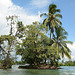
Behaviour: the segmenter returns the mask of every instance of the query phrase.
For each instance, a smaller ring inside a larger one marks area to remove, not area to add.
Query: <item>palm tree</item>
[[[43,15],[47,17],[48,18],[44,19],[43,24],[49,28],[50,32],[50,41],[51,39],[51,33],[52,33],[57,30],[58,27],[61,26],[62,23],[61,22],[58,18],[62,18],[62,15],[57,13],[58,12],[60,12],[60,9],[55,9],[58,7],[54,4],[50,4],[52,5],[49,5],[48,14],[44,13],[39,16],[42,17]]]
[[[59,58],[59,52],[61,55],[63,59],[65,54],[70,60],[71,56],[70,57],[71,50],[67,47],[67,43],[73,44],[71,43],[73,42],[64,40],[67,39],[67,36],[65,36],[69,34],[63,29],[64,28],[59,27],[56,32],[56,36],[54,36],[53,40],[52,38],[53,42],[52,47],[55,47],[57,50],[57,54]]]

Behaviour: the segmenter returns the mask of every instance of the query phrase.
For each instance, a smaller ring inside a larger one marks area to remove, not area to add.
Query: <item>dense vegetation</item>
[[[59,66],[75,66],[75,61],[73,61],[69,60],[71,61],[66,61],[63,63],[59,63]]]
[[[58,62],[62,57],[63,59],[65,55],[66,56],[70,59],[71,59],[71,50],[67,47],[67,43],[73,44],[72,43],[71,41],[66,41],[68,33],[66,31],[62,26],[61,24],[62,24],[60,20],[61,17],[62,19],[62,15],[58,13],[60,13],[60,9],[57,9],[57,6],[55,4],[51,4],[50,6],[49,4],[48,14],[44,13],[39,16],[43,17],[41,16],[46,16],[46,17],[43,22],[44,23],[34,22],[30,25],[26,25],[26,26],[21,22],[23,21],[17,21],[18,17],[16,16],[10,16],[6,18],[10,23],[9,22],[10,27],[10,31],[9,35],[1,35],[0,38],[0,50],[2,54],[2,57],[5,57],[1,59],[4,60],[2,66],[7,67],[7,68],[11,67],[12,63],[11,60],[12,62],[11,53],[14,49],[15,50],[17,55],[21,55],[22,57],[22,61],[23,63],[27,63],[31,65],[30,66],[34,67],[38,68],[36,67],[41,67],[41,65],[46,64],[44,65],[48,65],[48,67],[54,66],[56,67],[58,66]],[[14,24],[16,28],[16,31],[14,32],[13,28]],[[45,34],[47,33],[50,32],[50,37],[49,37]]]

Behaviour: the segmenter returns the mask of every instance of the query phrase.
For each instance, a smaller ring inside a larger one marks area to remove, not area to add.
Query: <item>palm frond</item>
[[[49,23],[48,19],[50,18],[46,18],[45,20],[44,18],[43,24],[48,25],[48,21]]]
[[[41,18],[44,14],[44,16],[48,16],[48,14],[44,13],[43,12],[40,16]]]
[[[43,22],[43,23],[45,26],[49,26],[49,22],[50,24],[49,19],[50,18],[46,18]]]
[[[67,50],[67,51],[71,53],[71,51],[67,46],[66,44],[65,47]]]
[[[56,48],[56,43],[53,43],[51,46],[51,47]]]
[[[68,59],[71,59],[71,56],[68,51],[64,50],[65,56],[67,56]]]
[[[60,9],[55,9],[57,10],[55,11],[60,13]]]
[[[73,42],[71,41],[64,41],[64,42],[69,44],[73,44]]]
[[[58,7],[54,4],[50,4],[49,7],[49,12],[53,11],[52,10],[52,9],[56,9]]]
[[[50,39],[54,42],[56,42],[56,40],[52,38]]]
[[[55,29],[55,26],[57,28],[58,27],[55,21],[53,19],[52,21],[52,25]]]
[[[56,17],[62,18],[62,15],[60,14],[54,14],[55,18]]]
[[[67,39],[67,36],[59,36],[58,40],[60,40]]]
[[[63,46],[64,53],[70,60],[71,57],[69,53],[71,52],[68,52],[67,48],[63,45],[61,44],[62,48]]]
[[[59,19],[55,18],[55,22],[60,26],[62,25],[61,21]]]

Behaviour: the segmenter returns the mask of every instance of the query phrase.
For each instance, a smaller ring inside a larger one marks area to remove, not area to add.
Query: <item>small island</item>
[[[38,21],[31,23],[33,24],[28,25],[24,25],[23,22],[18,19],[19,17],[14,15],[12,16],[8,16],[6,17],[7,23],[8,24],[10,25],[10,30],[9,35],[1,35],[0,38],[0,45],[1,57],[3,57],[1,62],[1,66],[0,68],[2,69],[6,68],[5,69],[11,68],[12,64],[16,64],[13,62],[15,61],[15,57],[11,57],[12,54],[11,54],[14,50],[17,56],[18,55],[22,56],[21,60],[22,64],[30,64],[26,66],[19,66],[19,68],[26,69],[60,69],[59,64],[59,60],[63,59],[65,55],[68,59],[71,59],[71,51],[67,46],[68,42],[69,44],[73,44],[71,43],[73,42],[65,40],[67,39],[68,32],[67,34],[66,30],[62,27],[62,24],[60,20],[62,17],[62,15],[60,13],[60,9],[57,9],[57,6],[54,4],[50,4],[48,9],[48,13],[44,13],[40,14],[40,17],[45,16],[44,21],[43,19],[43,23],[41,22],[36,22]],[[14,26],[15,25],[16,30],[15,32]]]

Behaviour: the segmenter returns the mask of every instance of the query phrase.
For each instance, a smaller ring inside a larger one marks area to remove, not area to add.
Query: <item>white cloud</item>
[[[0,0],[0,9],[6,8],[7,8],[13,4],[11,1],[12,0]],[[8,9],[4,9],[6,10]],[[2,10],[1,9],[1,11],[2,11]]]
[[[51,0],[32,0],[31,3],[31,5],[36,6],[34,7],[42,8],[51,3]]]
[[[29,15],[24,11],[26,10],[21,7],[13,4],[14,3],[10,0],[0,0],[0,35],[4,34],[8,34],[9,32],[9,30],[7,26],[6,27],[7,23],[6,20],[6,16],[7,16],[11,15],[9,16],[16,14],[14,15],[20,16],[20,18],[23,22],[25,25],[31,24],[33,21],[40,21],[40,14],[38,12],[38,15]]]
[[[68,48],[69,47],[71,51],[75,51],[75,42],[72,43],[74,44],[67,44]]]
[[[67,44],[67,45],[71,51],[72,52],[71,55],[72,60],[75,60],[75,42],[72,43],[74,44]]]

